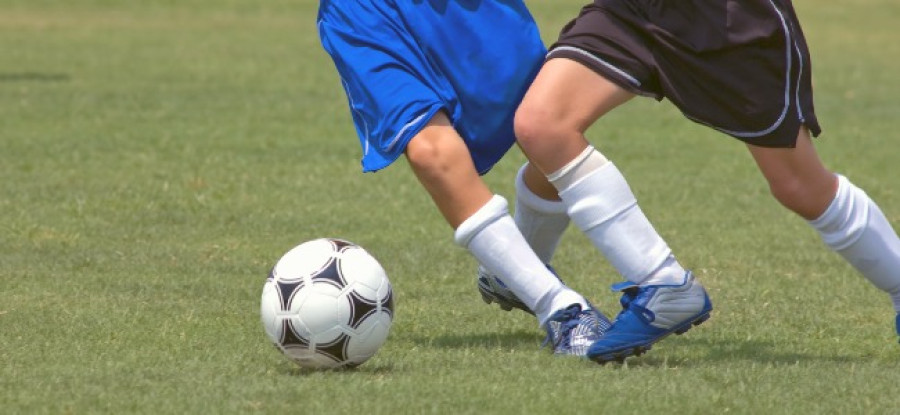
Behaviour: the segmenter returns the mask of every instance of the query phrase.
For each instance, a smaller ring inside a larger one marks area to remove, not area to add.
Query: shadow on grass
[[[355,368],[331,369],[315,369],[303,368],[288,362],[278,368],[278,372],[284,375],[302,377],[326,374],[333,376],[352,375],[357,376],[361,374],[375,375],[376,376],[390,374],[394,372],[393,364],[376,364],[372,362],[367,362]]]
[[[533,332],[523,330],[512,332],[475,334],[467,335],[450,335],[428,338],[419,337],[411,340],[418,345],[429,348],[464,349],[480,348],[486,349],[523,350],[537,350],[542,340]],[[390,363],[377,363],[370,361],[354,368],[332,369],[312,369],[300,367],[290,361],[286,361],[277,368],[278,373],[288,376],[304,377],[325,374],[331,376],[367,374],[376,376],[394,373],[396,368]]]
[[[412,340],[420,346],[453,349],[469,349],[473,348],[494,349],[527,349],[532,348],[536,349],[541,344],[542,338],[533,331],[520,330],[520,331],[497,333],[483,333],[460,335],[446,335],[430,338],[417,338]]]
[[[753,340],[729,340],[683,337],[668,338],[655,345],[653,350],[641,356],[628,358],[625,367],[679,367],[708,366],[720,363],[731,365],[738,361],[743,361],[778,366],[789,366],[804,362],[817,363],[827,362],[840,364],[849,363],[853,364],[868,362],[870,358],[860,354],[841,353],[831,350],[827,354],[812,352],[798,352],[786,351],[784,346],[771,341]],[[534,332],[524,331],[459,335],[446,335],[433,338],[421,338],[412,340],[421,346],[454,349],[481,348],[485,349],[538,350],[541,340]],[[621,363],[613,362],[603,366],[611,368],[623,367]]]
[[[655,345],[653,350],[639,357],[628,358],[625,365],[613,362],[604,366],[613,368],[620,367],[678,367],[707,366],[723,363],[727,365],[732,365],[737,361],[743,361],[778,366],[792,366],[802,362],[817,363],[849,363],[853,364],[868,362],[870,358],[858,354],[828,355],[817,353],[790,352],[770,341],[748,340],[737,341],[717,340],[698,338],[680,338],[676,341],[665,339]],[[673,357],[666,351],[678,351],[679,348],[689,349],[691,356]]]

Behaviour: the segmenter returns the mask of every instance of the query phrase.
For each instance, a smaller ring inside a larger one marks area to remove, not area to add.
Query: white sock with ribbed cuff
[[[537,256],[545,263],[550,263],[562,236],[570,222],[565,205],[562,201],[544,199],[537,195],[528,188],[523,179],[527,163],[520,168],[516,178],[516,204],[514,219],[520,231]]]
[[[623,277],[632,282],[643,285],[680,284],[684,281],[685,270],[673,256],[670,248],[653,227],[638,205],[636,199],[624,177],[614,164],[593,148],[589,146],[582,154],[560,170],[547,176],[557,189],[572,221],[592,242],[603,254]]]
[[[834,200],[820,217],[809,222],[820,234],[824,242],[858,270],[866,278],[877,287],[890,295],[895,309],[900,314],[900,239],[881,210],[865,192],[851,183],[845,176],[837,175],[839,184]]]

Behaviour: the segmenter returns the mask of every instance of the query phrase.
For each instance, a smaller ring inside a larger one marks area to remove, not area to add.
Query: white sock
[[[854,185],[844,176],[838,175],[838,189],[834,199],[824,213],[818,218],[809,222],[818,231],[827,245],[837,252],[873,284],[890,295],[896,312],[900,312],[900,240],[881,210],[865,192]]]
[[[491,200],[458,227],[455,233],[455,242],[465,248],[484,266],[493,273],[500,276],[509,289],[527,306],[535,313],[542,327],[553,312],[577,303],[586,309],[587,303],[582,296],[562,283],[546,267],[530,248],[509,215],[507,202],[503,197],[495,195]]]
[[[520,231],[537,256],[546,264],[550,263],[562,236],[570,221],[565,204],[561,201],[543,199],[531,191],[524,182],[523,178],[524,172],[528,164],[527,163],[520,168],[516,178],[516,205],[514,219]]]
[[[547,176],[558,190],[572,220],[603,254],[623,277],[632,282],[643,285],[680,284],[684,281],[685,270],[674,258],[670,248],[655,230],[638,205],[635,197],[625,179],[615,165],[593,148],[589,146],[580,156],[558,171]]]

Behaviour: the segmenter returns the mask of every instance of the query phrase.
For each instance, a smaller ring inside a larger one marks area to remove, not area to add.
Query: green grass
[[[538,348],[542,335],[531,317],[483,306],[474,288],[474,260],[452,243],[452,234],[403,162],[377,174],[359,174],[359,150],[337,76],[315,37],[315,1],[186,0],[153,2],[0,0],[0,413],[296,413],[446,414],[469,413],[744,413],[748,414],[897,413],[898,349],[889,300],[829,251],[805,223],[776,205],[740,143],[685,121],[670,105],[639,99],[601,121],[590,136],[625,172],[648,215],[686,265],[692,267],[708,287],[717,307],[714,318],[688,335],[665,340],[649,354],[620,366],[553,357]],[[900,7],[894,0],[797,0],[813,52],[818,113],[826,133],[817,143],[824,161],[870,192],[896,227],[900,222],[897,131],[900,53],[894,26]],[[306,372],[293,367],[268,344],[258,320],[258,297],[268,268],[293,244],[323,236],[345,237],[369,248],[388,270],[396,292],[397,317],[388,342],[371,361],[352,372]],[[605,288],[617,278],[582,235],[570,229],[554,262],[567,281],[611,313],[618,299]],[[582,3],[574,0],[530,1],[548,42]],[[512,177],[524,157],[515,149],[486,179],[495,191],[513,197]]]

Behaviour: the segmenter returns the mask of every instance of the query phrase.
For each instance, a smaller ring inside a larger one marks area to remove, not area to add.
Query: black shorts
[[[801,125],[805,125],[815,137],[821,132],[814,112],[809,51],[790,0],[596,0],[583,8],[579,16],[564,27],[557,42],[551,46],[547,59],[566,58],[576,60],[621,86],[637,94],[671,100],[689,119],[716,129],[750,144],[767,147],[793,147]]]

